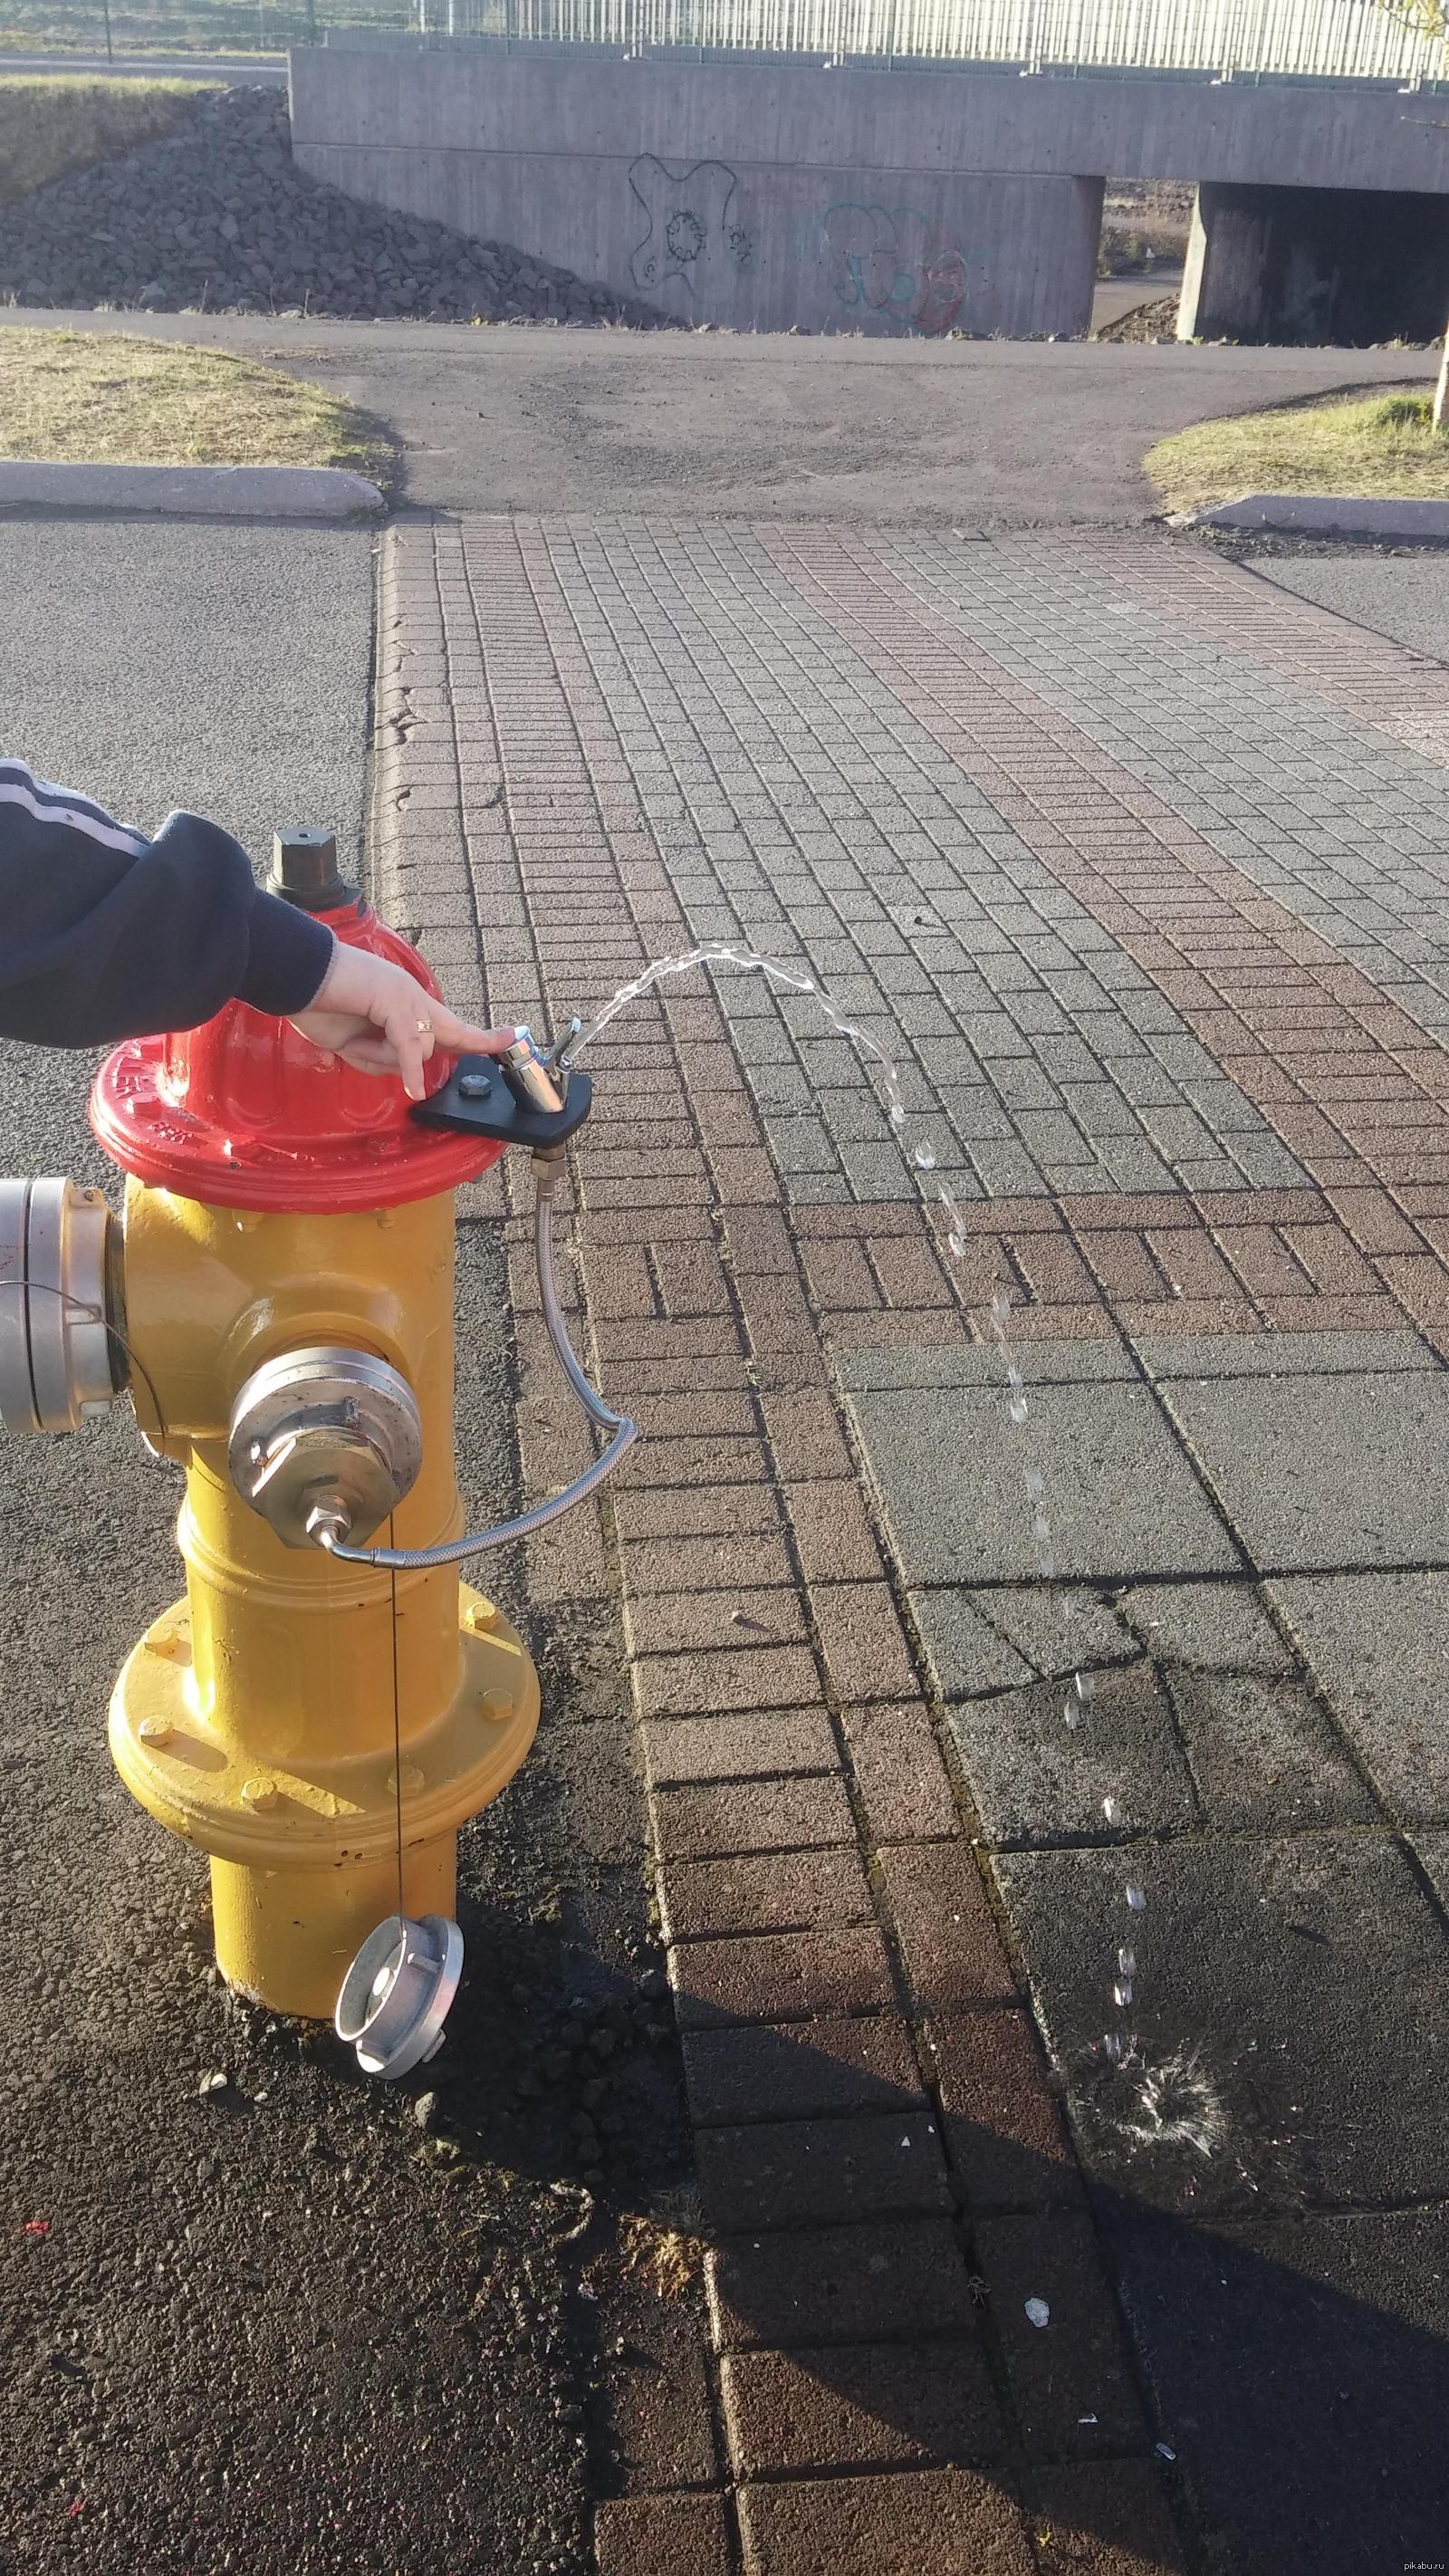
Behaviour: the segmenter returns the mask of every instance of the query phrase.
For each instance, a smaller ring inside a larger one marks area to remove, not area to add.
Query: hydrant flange
[[[523,1762],[536,1732],[540,1705],[537,1676],[517,1631],[485,1597],[460,1585],[461,1683],[454,1700],[428,1728],[409,1734],[403,1745],[401,1779],[392,1749],[271,1760],[222,1739],[201,1706],[192,1657],[190,1604],[178,1601],[152,1625],[123,1666],[111,1702],[110,1739],[113,1759],[129,1790],[161,1823],[202,1851],[253,1869],[345,1869],[387,1860],[396,1853],[400,1794],[405,1852],[449,1834],[493,1799]]]

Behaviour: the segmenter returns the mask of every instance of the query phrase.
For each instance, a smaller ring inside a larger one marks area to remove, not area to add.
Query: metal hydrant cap
[[[448,1192],[492,1167],[504,1149],[497,1141],[424,1127],[413,1120],[401,1083],[355,1070],[292,1027],[234,1000],[201,1028],[123,1042],[102,1065],[92,1092],[90,1123],[111,1159],[147,1185],[211,1205],[266,1211],[327,1214],[379,1209]],[[318,914],[341,941],[399,963],[418,979],[422,994],[441,999],[438,985],[417,952],[358,899]],[[426,1068],[429,1094],[443,1087],[454,1060],[437,1054]]]

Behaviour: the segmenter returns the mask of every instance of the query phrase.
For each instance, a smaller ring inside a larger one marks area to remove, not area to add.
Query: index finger
[[[411,1003],[403,1002],[389,1008],[382,1022],[384,1033],[396,1056],[399,1073],[407,1096],[416,1101],[424,1097],[423,1067],[426,1055],[431,1052],[431,1042],[425,1049],[424,1038],[428,1033],[419,1023]],[[436,1019],[432,1024],[432,1037],[436,1038]]]
[[[499,1057],[513,1042],[517,1031],[512,1027],[486,1029],[464,1021],[445,1008],[434,1007],[433,1030],[437,1045],[450,1053],[475,1053]]]

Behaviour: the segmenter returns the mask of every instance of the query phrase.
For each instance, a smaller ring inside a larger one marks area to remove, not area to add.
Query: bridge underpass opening
[[[1427,342],[1442,335],[1449,310],[1449,195],[1371,190],[1312,189],[1204,181],[1197,191],[1178,318],[1177,337],[1265,344],[1365,346],[1392,340]]]

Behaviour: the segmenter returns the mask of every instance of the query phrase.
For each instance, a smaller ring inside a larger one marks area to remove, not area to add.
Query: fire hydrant
[[[564,1093],[522,1032],[513,1066],[435,1062],[417,1115],[397,1085],[350,1069],[292,1027],[233,1002],[201,1029],[122,1043],[100,1069],[90,1107],[96,1137],[127,1176],[123,1218],[67,1180],[0,1183],[0,1417],[9,1431],[69,1429],[128,1390],[146,1443],[187,1474],[178,1532],[188,1588],[128,1656],[110,1705],[112,1755],[129,1790],[167,1828],[210,1855],[216,1962],[230,1985],[282,2013],[331,2018],[348,1969],[381,1926],[400,1925],[369,1997],[405,1971],[409,1926],[454,1926],[457,1829],[501,1792],[527,1754],[539,1719],[539,1679],[519,1635],[491,1601],[456,1578],[463,1556],[552,1516],[605,1473],[634,1430],[601,1403],[569,1351],[554,1291],[547,1220],[560,1145],[588,1108],[582,1075]],[[613,1440],[575,1489],[477,1539],[467,1539],[454,1462],[454,1190],[494,1164],[512,1139],[535,1154],[545,1313],[576,1392]],[[330,835],[279,835],[273,887],[326,920],[338,938],[400,961],[438,992],[422,961],[338,879]]]

